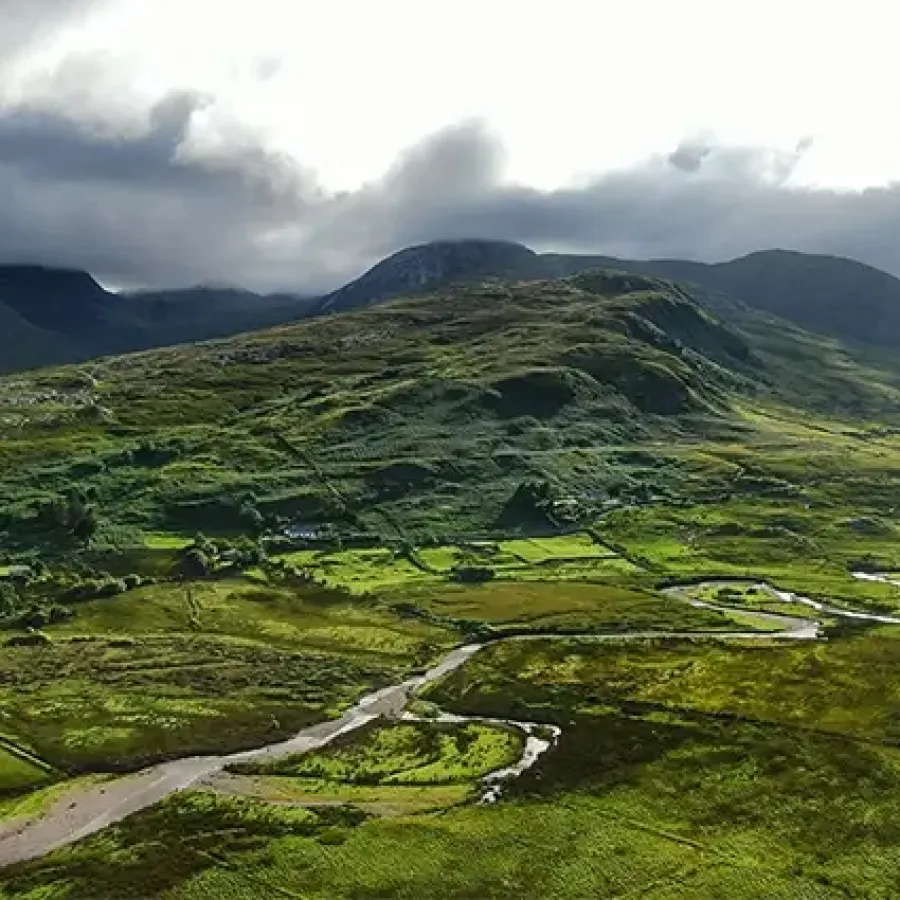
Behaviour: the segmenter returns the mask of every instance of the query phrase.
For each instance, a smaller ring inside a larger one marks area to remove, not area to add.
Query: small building
[[[289,538],[297,540],[318,540],[321,535],[320,530],[311,524],[301,523],[293,523],[284,528],[284,535]]]

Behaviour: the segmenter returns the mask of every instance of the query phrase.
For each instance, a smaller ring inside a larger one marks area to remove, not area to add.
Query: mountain
[[[480,240],[476,241],[441,241],[408,248],[388,257],[350,284],[322,299],[312,312],[338,312],[455,281],[476,281],[488,276],[500,278],[557,278],[594,268],[609,268],[691,284],[699,297],[723,314],[725,308],[715,302],[723,296],[787,320],[807,329],[847,340],[884,347],[900,347],[900,279],[854,260],[775,249],[760,251],[725,263],[711,264],[681,260],[633,260],[594,255],[536,254],[525,246],[509,242]]]
[[[267,327],[305,315],[310,300],[290,295],[259,295],[247,291],[201,287],[175,291],[158,291],[115,294],[104,289],[87,272],[36,266],[0,265],[0,371],[7,372],[216,337]]]
[[[140,340],[143,348],[203,340],[269,327],[304,316],[315,300],[291,294],[277,294],[263,295],[235,288],[206,286],[202,285],[181,290],[133,292],[121,295],[128,303],[131,313],[140,322]]]
[[[538,255],[527,247],[513,242],[471,239],[454,241],[438,241],[406,248],[381,261],[357,279],[321,299],[311,310],[311,314],[334,313],[366,306],[391,297],[415,293],[436,285],[475,280],[486,277],[515,277],[542,274]]]
[[[548,497],[591,515],[605,500],[647,490],[673,497],[685,489],[710,495],[738,490],[785,491],[786,478],[803,478],[805,456],[789,457],[785,442],[792,434],[828,435],[822,417],[837,417],[844,443],[875,422],[889,422],[900,405],[899,373],[847,352],[837,342],[775,323],[747,308],[755,328],[736,328],[716,317],[673,282],[619,271],[594,270],[562,279],[458,284],[339,315],[321,316],[263,331],[30,373],[0,382],[0,427],[17,429],[17,451],[0,459],[0,541],[42,541],[47,496],[63,495],[75,485],[94,501],[105,539],[119,541],[147,531],[235,532],[256,521],[273,530],[286,520],[389,536],[435,532],[476,533],[540,523]],[[764,458],[781,468],[779,477],[761,474]],[[738,465],[729,457],[756,440]]]
[[[108,317],[116,308],[115,296],[106,291],[86,272],[37,266],[0,266],[0,303],[16,312],[35,327],[62,334],[80,334],[105,325]]]
[[[0,266],[0,371],[10,371],[220,337],[265,328],[311,316],[349,312],[389,299],[489,279],[529,281],[566,277],[601,267],[686,284],[694,298],[728,324],[772,333],[789,322],[805,330],[884,350],[900,347],[900,279],[850,259],[777,250],[760,251],[725,263],[711,264],[672,259],[632,260],[593,255],[541,254],[513,241],[474,240],[436,241],[407,248],[386,258],[349,284],[319,299],[286,294],[261,295],[240,289],[202,286],[179,290],[114,293],[104,290],[88,273],[31,266]],[[748,314],[748,310],[780,318],[781,325]]]
[[[24,318],[13,308],[0,303],[0,373],[20,371],[34,367],[36,361],[46,365],[50,365],[87,359],[90,354],[80,352],[77,346],[62,336],[48,330],[41,329]]]

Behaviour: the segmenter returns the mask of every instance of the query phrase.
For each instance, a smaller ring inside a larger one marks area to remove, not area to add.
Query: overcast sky
[[[523,241],[538,250],[592,252],[635,257],[677,256],[714,261],[773,246],[851,256],[900,274],[900,58],[894,46],[900,18],[884,0],[826,4],[801,0],[678,0],[459,0],[451,5],[402,0],[0,0],[0,261],[86,267],[107,285],[170,286],[204,282],[315,292],[337,286],[389,253],[412,243],[452,237],[493,237]]]

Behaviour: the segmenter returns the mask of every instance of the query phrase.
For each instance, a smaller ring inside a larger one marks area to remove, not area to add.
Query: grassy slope
[[[102,521],[97,543],[127,547],[124,559],[172,560],[179,530],[241,530],[231,498],[250,499],[272,524],[276,514],[377,534],[381,548],[294,552],[290,559],[359,595],[323,605],[300,589],[252,578],[195,585],[200,613],[176,585],[158,584],[80,606],[72,622],[49,627],[49,648],[0,648],[2,730],[61,767],[94,769],[269,739],[424,661],[474,623],[514,628],[723,628],[724,618],[653,596],[653,587],[668,577],[751,576],[862,606],[898,608],[896,588],[851,580],[846,569],[860,561],[900,569],[895,511],[900,446],[892,426],[896,374],[798,332],[774,334],[754,319],[745,330],[752,355],[657,287],[635,294],[615,280],[472,289],[198,348],[146,354],[5,382],[1,414],[17,436],[0,446],[8,547],[51,549],[28,515],[43,498],[76,482],[92,490]],[[456,710],[560,722],[564,739],[497,807],[460,806],[468,786],[355,785],[346,766],[393,772],[408,752],[365,735],[317,761],[328,776],[264,775],[256,795],[290,804],[324,800],[358,806],[305,809],[202,794],[184,794],[50,859],[3,873],[0,897],[167,897],[533,897],[634,896],[698,898],[892,897],[900,890],[893,813],[900,798],[895,742],[897,629],[843,631],[821,646],[747,648],[692,645],[609,648],[575,641],[524,643],[486,650],[431,695]],[[591,533],[547,536],[552,527],[523,513],[503,521],[504,506],[523,478],[547,479],[557,497],[575,497]],[[499,579],[478,588],[448,584],[450,567],[480,562],[495,566]],[[633,316],[638,313],[709,355],[684,354]],[[495,531],[494,541],[451,541],[447,535]],[[400,543],[434,537],[412,560]],[[806,359],[801,374],[790,366],[793,351]]]
[[[524,479],[546,481],[554,498],[573,501],[578,512],[589,515],[607,500],[635,495],[704,496],[720,488],[759,494],[759,484],[734,482],[735,467],[705,452],[728,440],[756,450],[772,433],[753,416],[783,412],[794,423],[809,422],[808,434],[794,433],[785,451],[800,455],[865,422],[889,421],[900,395],[889,372],[844,357],[837,373],[819,340],[795,335],[744,343],[660,282],[583,276],[573,281],[508,287],[470,288],[210,344],[141,354],[4,381],[0,393],[0,422],[9,436],[0,449],[0,499],[8,547],[65,547],[60,535],[43,533],[33,515],[53,497],[77,484],[93,498],[100,518],[99,543],[136,544],[145,532],[243,531],[240,509],[251,503],[272,526],[279,516],[369,532],[385,539],[440,537],[543,524],[505,506]],[[845,454],[844,470],[854,468],[858,445]],[[808,355],[801,378],[792,362],[803,352]],[[885,437],[884,453],[895,453],[895,444]],[[765,475],[767,458],[755,465]]]
[[[366,689],[394,682],[459,640],[455,634],[413,619],[402,620],[377,606],[327,600],[316,594],[236,580],[194,586],[193,611],[186,601],[182,587],[168,584],[137,590],[127,596],[83,604],[75,621],[45,629],[52,642],[43,648],[0,647],[0,728],[66,771],[104,771],[135,768],[160,758],[225,751],[257,745],[292,734],[302,725],[334,715]]]
[[[401,723],[377,727],[368,727],[333,744],[321,751],[260,766],[242,767],[246,771],[297,778],[320,778],[331,782],[358,784],[439,784],[473,781],[518,760],[523,746],[522,737],[514,731],[482,724],[450,725],[426,723]]]

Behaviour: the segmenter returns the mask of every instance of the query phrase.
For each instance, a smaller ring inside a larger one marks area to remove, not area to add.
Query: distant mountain
[[[763,250],[725,263],[711,264],[674,259],[630,260],[596,255],[538,254],[520,243],[475,239],[441,241],[410,247],[393,254],[345,286],[319,299],[285,294],[262,295],[236,288],[201,286],[178,290],[110,293],[85,272],[32,266],[0,266],[0,373],[233,335],[318,315],[342,313],[401,296],[426,293],[439,288],[494,279],[520,281],[566,278],[593,269],[609,269],[681,283],[707,309],[737,327],[773,328],[757,316],[747,320],[747,310],[767,313],[804,329],[877,348],[900,348],[900,279],[850,259],[780,250]]]
[[[0,302],[0,373],[14,372],[34,367],[36,361],[44,365],[60,364],[85,359],[89,354],[80,352],[77,346],[59,334],[39,328],[24,318],[14,309]]]
[[[235,289],[199,287],[173,291],[153,291],[118,294],[107,291],[84,271],[8,264],[0,267],[0,373],[69,362],[77,362],[93,357],[226,336],[276,325],[304,316],[312,300],[285,294],[263,295]]]
[[[592,268],[609,268],[654,277],[660,277],[692,286],[699,300],[709,302],[723,295],[811,330],[848,340],[884,347],[900,347],[900,279],[854,260],[775,249],[756,252],[729,262],[712,264],[681,260],[630,260],[598,255],[536,254],[524,245],[496,240],[438,241],[409,248],[388,257],[353,282],[326,297],[313,307],[313,312],[338,312],[365,306],[384,299],[422,291],[453,282],[477,281],[487,277],[514,279],[567,277]],[[713,304],[719,314],[725,310]]]
[[[0,266],[0,304],[15,311],[20,317],[37,328],[63,334],[78,334],[106,325],[110,314],[117,304],[115,295],[106,291],[85,271],[47,268],[38,266]]]
[[[121,295],[128,303],[131,314],[140,324],[142,342],[147,347],[196,341],[228,336],[244,331],[251,331],[280,324],[305,316],[316,299],[287,294],[263,295],[235,288],[199,286],[180,290],[135,292]]]
[[[471,239],[454,241],[438,241],[406,248],[383,260],[357,279],[321,299],[311,310],[312,314],[335,313],[363,307],[388,298],[424,291],[438,284],[477,280],[487,277],[525,277],[529,275],[541,276],[540,256],[529,248],[513,242]]]

